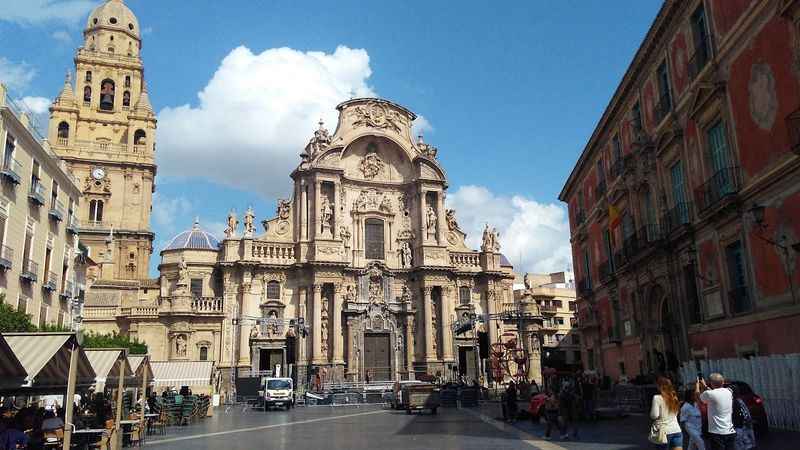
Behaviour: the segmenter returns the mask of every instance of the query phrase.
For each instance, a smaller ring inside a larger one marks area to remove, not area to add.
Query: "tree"
[[[36,328],[31,321],[32,316],[16,309],[5,303],[5,296],[0,294],[0,323],[0,332],[28,332],[35,331]]]
[[[83,347],[88,348],[127,348],[130,354],[147,354],[148,349],[146,344],[139,341],[135,338],[131,340],[129,336],[125,335],[121,335],[115,332],[103,334],[90,331],[84,335]]]

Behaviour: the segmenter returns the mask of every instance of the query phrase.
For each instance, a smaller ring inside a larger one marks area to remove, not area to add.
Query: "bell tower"
[[[156,118],[148,97],[140,54],[142,43],[138,20],[122,0],[107,0],[90,14],[83,34],[84,42],[75,55],[75,80],[68,74],[61,92],[50,107],[49,141],[53,150],[66,162],[83,189],[84,196],[81,205],[68,215],[80,231],[81,241],[90,248],[91,256],[98,261],[113,258],[113,274],[103,274],[103,279],[139,280],[148,278],[148,268],[154,235],[150,228],[150,216],[156,171],[155,154]],[[113,235],[113,243],[106,242]]]

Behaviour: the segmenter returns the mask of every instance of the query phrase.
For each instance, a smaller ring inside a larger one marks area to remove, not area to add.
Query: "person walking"
[[[573,438],[578,439],[577,410],[578,398],[571,382],[565,382],[562,387],[559,397],[559,414],[562,420],[561,427],[561,439],[565,440],[569,438],[569,429],[571,424],[572,430]]]
[[[547,424],[544,439],[550,439],[552,429],[555,428],[563,434],[561,423],[559,421],[559,401],[557,396],[549,389],[546,392],[546,398],[544,404],[546,424]]]
[[[699,394],[699,400],[708,406],[708,450],[735,450],[736,432],[732,423],[733,397],[731,390],[724,387],[724,377],[718,373],[712,373],[709,377],[710,388],[706,383],[704,378],[698,377],[695,389]]]
[[[693,390],[689,389],[685,391],[684,402],[680,411],[679,422],[681,423],[684,430],[689,437],[687,446],[687,450],[705,450],[705,444],[702,437],[702,414],[699,405],[698,394]]]
[[[660,434],[666,435],[666,442],[657,444],[659,449],[668,450],[682,450],[683,440],[683,435],[677,417],[679,410],[679,400],[671,381],[667,378],[663,377],[659,377],[656,381],[656,385],[659,393],[654,395],[651,404],[650,417],[653,421],[653,427],[657,428]]]
[[[736,450],[750,450],[756,448],[756,441],[753,426],[753,422],[752,417],[746,404],[740,395],[739,391],[735,386],[731,386],[733,397],[733,401],[732,422],[736,433],[735,444]]]
[[[508,419],[510,423],[515,423],[517,416],[517,391],[515,383],[511,381],[508,386],[506,390],[505,395],[506,408],[508,415]]]

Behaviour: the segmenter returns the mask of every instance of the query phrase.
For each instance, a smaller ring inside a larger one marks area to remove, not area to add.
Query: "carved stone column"
[[[308,288],[302,285],[298,290],[298,294],[297,317],[303,317],[305,321],[309,319],[306,314],[307,294]],[[298,348],[297,355],[298,364],[303,365],[307,364],[308,360],[307,351],[306,347],[307,343],[306,338],[303,337],[302,333],[297,332],[297,344]]]
[[[321,334],[322,330],[321,323],[321,306],[322,302],[321,298],[322,284],[313,284],[313,301],[312,306],[313,310],[312,337],[312,364],[323,364],[325,361],[322,354],[321,341],[322,337]]]
[[[423,315],[425,335],[425,362],[432,362],[437,360],[436,351],[434,345],[434,340],[436,336],[435,330],[433,330],[432,315],[432,287],[424,287],[423,310]]]
[[[347,317],[347,339],[348,351],[347,353],[348,357],[347,378],[352,381],[357,381],[359,372],[358,361],[359,356],[357,349],[357,337],[355,332],[356,320],[354,317]]]
[[[490,281],[487,283],[485,299],[486,297],[486,311],[491,315],[496,314],[498,311],[494,289],[494,283]],[[487,331],[489,335],[489,341],[490,345],[498,341],[498,323],[494,320],[489,320],[488,323]]]
[[[406,365],[408,374],[414,373],[413,366],[415,350],[413,331],[413,324],[414,316],[411,314],[407,314],[405,322],[405,331],[406,361]]]
[[[342,315],[342,305],[341,284],[337,284],[335,287],[332,312],[333,318],[333,324],[331,332],[333,333],[333,364],[344,364],[343,351],[343,346],[342,323],[341,319]]]
[[[440,318],[442,333],[442,344],[443,348],[442,353],[444,360],[450,362],[454,361],[453,350],[453,332],[450,326],[454,309],[452,303],[452,294],[453,290],[449,287],[442,287],[441,314],[441,320]]]

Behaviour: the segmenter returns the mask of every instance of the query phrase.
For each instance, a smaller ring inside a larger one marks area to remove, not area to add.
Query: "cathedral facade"
[[[172,239],[162,251],[158,280],[146,277],[153,238],[149,223],[155,172],[155,120],[143,78],[139,22],[121,0],[108,0],[91,14],[84,32],[85,42],[76,54],[76,80],[69,80],[51,108],[51,137],[54,149],[83,183],[84,205],[79,213],[81,235],[97,265],[88,278],[91,284],[82,310],[85,330],[124,333],[147,343],[153,360],[181,361],[213,360],[220,371],[220,389],[229,392],[232,378],[279,371],[303,383],[318,375],[324,381],[408,379],[423,374],[454,375],[455,371],[477,377],[480,365],[477,353],[478,333],[485,333],[489,344],[499,342],[505,331],[502,320],[488,320],[458,335],[453,325],[479,316],[495,318],[514,307],[512,266],[499,251],[498,234],[487,226],[480,251],[468,248],[454,211],[445,208],[447,178],[434,147],[411,135],[415,113],[390,101],[374,98],[349,100],[337,106],[340,118],[332,135],[320,123],[292,173],[293,187],[290,198],[278,200],[275,215],[259,222],[252,208],[240,217],[229,213],[225,235],[220,241],[197,224]]]

